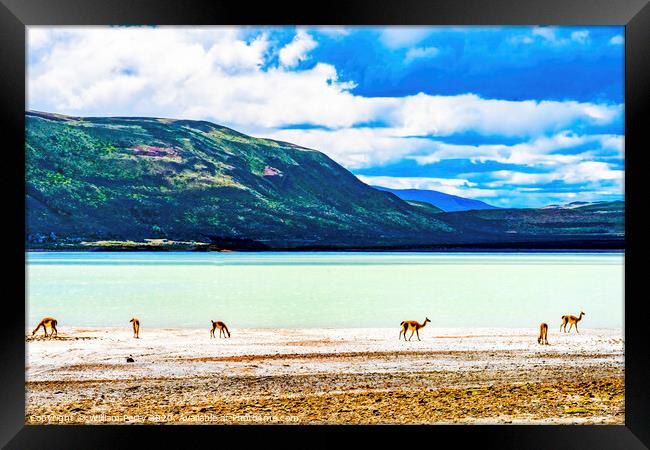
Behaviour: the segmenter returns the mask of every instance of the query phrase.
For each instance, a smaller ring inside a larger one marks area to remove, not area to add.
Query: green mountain
[[[312,243],[331,245],[371,245],[446,239],[454,230],[435,218],[432,209],[411,205],[391,194],[371,188],[321,152],[278,141],[254,138],[208,122],[146,118],[82,118],[35,112],[26,112],[26,196],[28,245],[52,241],[99,240],[140,240],[148,238],[164,238],[172,240],[222,241],[245,240],[272,247],[299,246]]]
[[[382,248],[434,248],[438,246],[519,246],[571,248],[622,248],[624,237],[624,202],[593,203],[565,208],[529,209],[498,209],[446,212],[426,202],[401,199],[391,193],[370,187],[321,152],[284,142],[254,138],[208,122],[149,118],[82,118],[35,112],[26,112],[26,246],[31,249],[108,248],[127,249],[190,248],[233,249]]]

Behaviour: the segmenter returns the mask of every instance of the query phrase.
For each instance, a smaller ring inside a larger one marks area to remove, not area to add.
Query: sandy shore
[[[621,329],[584,329],[580,335],[549,332],[549,347],[536,344],[537,329],[448,329],[427,327],[420,334],[423,341],[398,341],[399,329],[233,329],[231,339],[210,338],[208,329],[141,329],[141,339],[134,339],[129,328],[78,328],[60,327],[58,339],[27,338],[26,387],[26,423],[593,423],[624,424],[624,343]],[[136,362],[125,362],[130,354]]]

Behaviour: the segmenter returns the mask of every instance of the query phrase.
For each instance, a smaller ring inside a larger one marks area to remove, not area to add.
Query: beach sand
[[[549,330],[549,346],[537,344],[538,329],[436,328],[428,326],[420,331],[421,341],[398,341],[399,327],[366,329],[231,329],[232,338],[210,338],[209,327],[202,329],[141,329],[140,339],[133,339],[130,328],[62,327],[57,338],[46,339],[41,335],[26,337],[26,424],[204,423],[277,423],[294,424],[317,423],[345,424],[366,423],[441,423],[624,424],[624,341],[621,329],[584,329],[578,334]],[[125,362],[130,354],[136,362]]]

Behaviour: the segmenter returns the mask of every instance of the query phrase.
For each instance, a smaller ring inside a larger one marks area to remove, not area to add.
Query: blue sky
[[[431,189],[482,200],[498,206],[531,207],[582,200],[589,201],[623,199],[624,151],[624,28],[598,27],[186,27],[28,27],[28,108],[81,116],[151,116],[210,120],[252,135],[288,141],[323,151],[367,183],[397,188]]]

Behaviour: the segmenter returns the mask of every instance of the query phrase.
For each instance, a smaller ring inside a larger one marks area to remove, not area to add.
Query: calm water
[[[131,316],[139,316],[143,327],[209,327],[211,319],[226,321],[230,327],[371,327],[397,326],[404,319],[423,320],[427,315],[436,326],[535,327],[544,320],[553,328],[559,327],[561,314],[586,312],[582,327],[623,327],[624,257],[622,253],[596,254],[390,253],[65,253],[27,253],[27,315],[30,326],[46,315],[56,316],[61,326],[128,326]]]

